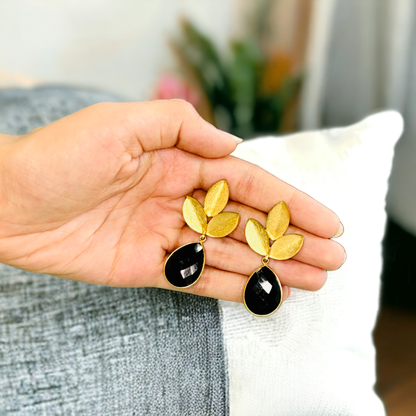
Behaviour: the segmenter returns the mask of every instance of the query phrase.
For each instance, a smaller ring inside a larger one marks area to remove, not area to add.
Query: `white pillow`
[[[274,315],[266,318],[255,317],[246,312],[244,306],[224,301],[220,303],[223,315],[223,330],[228,355],[231,415],[239,416],[312,415],[385,415],[384,407],[373,390],[375,379],[375,351],[372,340],[372,333],[378,310],[381,263],[381,245],[386,217],[384,208],[388,177],[390,173],[394,146],[403,130],[403,120],[397,112],[389,111],[371,116],[359,123],[349,127],[296,134],[281,138],[269,137],[245,142],[239,146],[234,155],[259,165],[285,181],[310,194],[336,212],[344,224],[345,234],[337,240],[346,248],[348,260],[340,270],[329,273],[327,283],[321,291],[313,292],[292,289],[291,296]]]

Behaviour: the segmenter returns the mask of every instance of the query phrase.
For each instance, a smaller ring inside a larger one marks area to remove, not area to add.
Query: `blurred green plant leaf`
[[[171,44],[185,71],[197,81],[211,106],[217,127],[227,130],[241,137],[249,137],[258,132],[265,132],[270,133],[278,131],[282,118],[287,107],[298,94],[301,83],[301,77],[286,77],[277,91],[267,93],[262,90],[261,85],[267,64],[267,57],[261,46],[261,37],[266,35],[262,25],[266,18],[270,0],[262,0],[257,17],[250,33],[245,39],[233,42],[231,46],[231,56],[227,59],[223,59],[212,41],[202,33],[188,20],[182,20],[182,37],[178,40],[174,40]]]

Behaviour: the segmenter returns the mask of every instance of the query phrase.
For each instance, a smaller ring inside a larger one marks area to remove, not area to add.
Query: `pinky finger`
[[[229,301],[243,303],[243,294],[245,285],[248,279],[248,276],[236,273],[223,271],[212,267],[206,266],[201,277],[193,286],[183,289],[177,288],[170,285],[165,278],[161,279],[158,287],[166,289],[171,289],[187,293]],[[283,302],[287,299],[290,293],[290,287],[282,285]]]

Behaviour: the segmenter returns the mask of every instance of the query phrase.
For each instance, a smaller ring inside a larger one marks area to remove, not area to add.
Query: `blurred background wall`
[[[157,79],[174,64],[168,44],[168,38],[178,32],[178,15],[188,16],[218,44],[224,46],[228,41],[233,19],[231,0],[176,0],[172,1],[158,0],[87,0],[0,0],[0,87],[22,84],[27,85],[42,83],[62,83],[98,89],[119,95],[128,100],[145,100],[152,96]]]

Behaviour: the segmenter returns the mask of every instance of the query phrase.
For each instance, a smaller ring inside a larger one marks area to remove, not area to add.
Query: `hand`
[[[199,236],[185,225],[182,215],[182,205],[186,195],[192,195],[202,202],[207,189],[215,182],[226,178],[230,188],[230,201],[225,210],[239,212],[241,216],[240,226],[228,237],[219,239],[208,238],[205,245],[207,255],[204,273],[198,283],[184,291],[200,295],[241,302],[245,283],[249,275],[261,265],[261,257],[252,251],[245,242],[244,227],[248,218],[255,218],[264,224],[267,212],[279,201],[286,201],[291,214],[290,231],[305,234],[305,242],[301,251],[290,261],[269,261],[284,286],[284,299],[289,295],[289,287],[317,290],[325,283],[327,270],[337,269],[344,262],[344,248],[330,239],[336,234],[340,225],[337,215],[310,197],[256,166],[228,155],[237,147],[236,138],[217,129],[202,119],[189,104],[180,100],[136,103],[103,103],[92,106],[23,136],[1,136],[0,161],[0,261],[27,270],[95,284],[132,287],[149,286],[172,289],[163,276],[164,263],[169,253],[184,244],[197,241]]]

